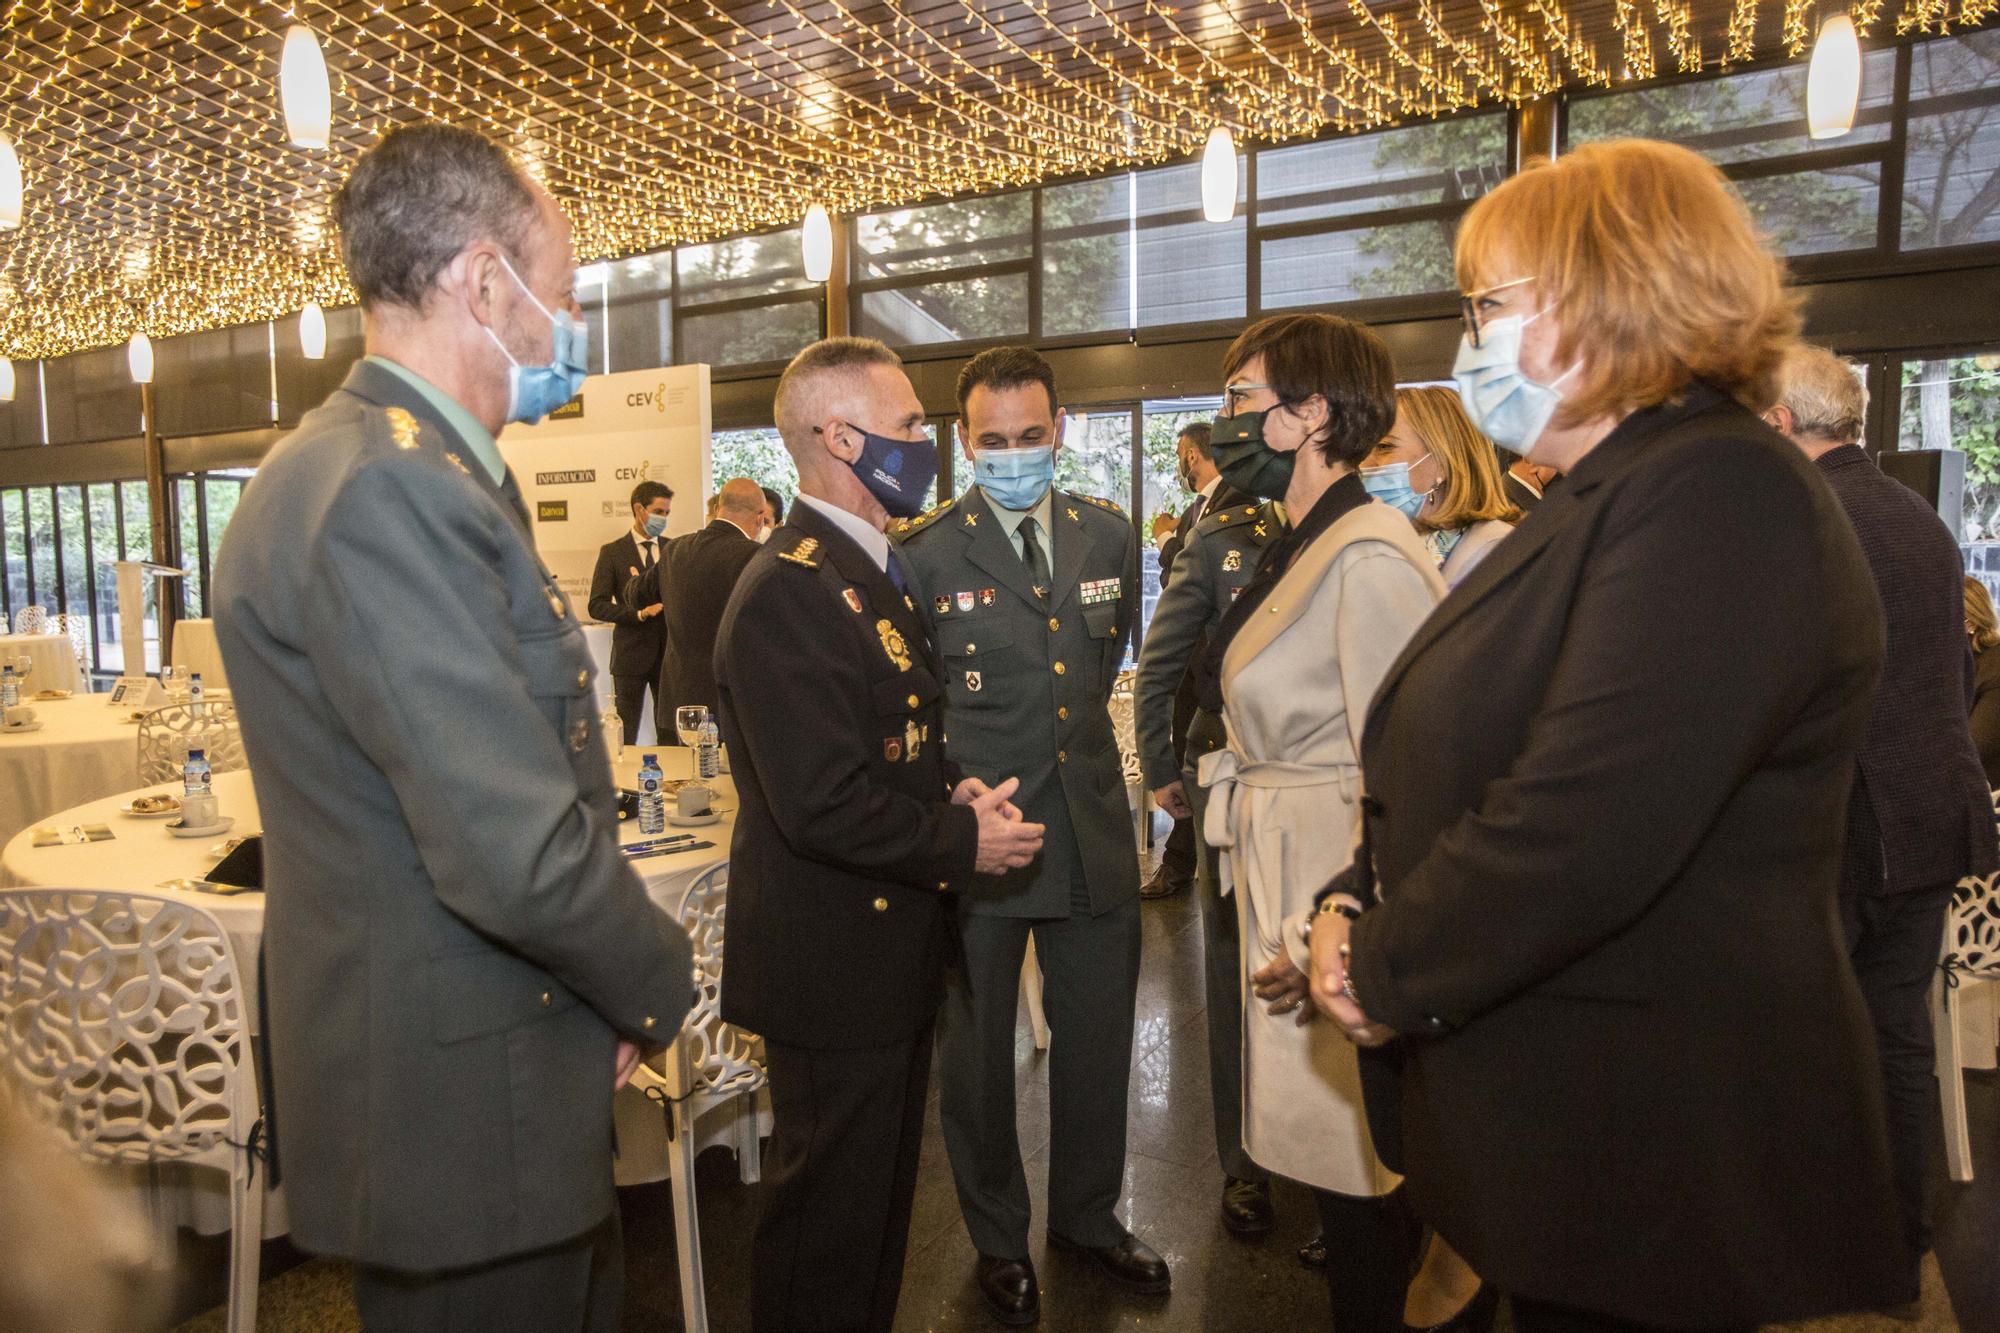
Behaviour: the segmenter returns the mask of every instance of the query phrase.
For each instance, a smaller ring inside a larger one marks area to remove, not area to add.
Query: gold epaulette
[[[1117,505],[1108,500],[1085,494],[1064,492],[1064,494],[1109,512],[1117,516],[1122,520],[1126,518],[1124,511]]]
[[[952,509],[956,502],[957,497],[952,497],[923,513],[914,517],[897,520],[888,527],[888,534],[895,538],[904,538],[921,530]]]
[[[1234,505],[1204,516],[1191,536],[1203,535],[1248,524],[1253,525],[1249,536],[1260,541],[1272,540],[1284,531],[1287,525],[1282,506],[1274,500],[1255,505]]]
[[[818,562],[815,557],[819,546],[818,539],[810,536],[804,536],[790,549],[777,553],[778,559],[805,569],[818,569]]]

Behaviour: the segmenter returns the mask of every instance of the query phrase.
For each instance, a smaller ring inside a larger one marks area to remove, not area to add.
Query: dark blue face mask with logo
[[[913,517],[921,513],[938,470],[935,446],[926,437],[911,441],[876,435],[847,422],[848,428],[863,439],[861,455],[850,465],[864,486],[889,515],[900,518]]]

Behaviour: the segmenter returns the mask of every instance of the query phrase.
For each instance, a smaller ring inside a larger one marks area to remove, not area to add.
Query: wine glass
[[[704,705],[687,705],[677,707],[675,717],[677,735],[683,745],[692,748],[700,744],[702,731],[708,721],[708,708]]]

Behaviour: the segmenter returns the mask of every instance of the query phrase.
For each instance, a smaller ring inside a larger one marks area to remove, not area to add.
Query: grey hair
[[[794,450],[804,447],[811,429],[822,423],[813,416],[811,390],[828,375],[857,370],[876,365],[900,367],[903,360],[885,344],[873,338],[844,336],[824,338],[807,346],[793,358],[779,378],[774,397],[774,419],[781,435]]]
[[[1793,433],[1842,444],[1857,443],[1865,428],[1867,392],[1853,366],[1825,348],[1798,342],[1787,350],[1781,370],[1782,392],[1778,403],[1789,410],[1793,419]]]
[[[468,245],[481,240],[495,241],[518,262],[539,218],[539,204],[524,174],[501,147],[474,132],[440,123],[422,123],[392,130],[361,157],[333,200],[332,217],[339,230],[346,268],[364,310],[383,303],[421,311],[446,266]]]

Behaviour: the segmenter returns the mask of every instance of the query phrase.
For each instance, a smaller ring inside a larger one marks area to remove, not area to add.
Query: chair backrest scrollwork
[[[680,1035],[682,1085],[674,1090],[677,1097],[696,1092],[723,1098],[759,1086],[764,1077],[756,1038],[721,1019],[719,1009],[722,970],[728,864],[726,860],[697,876],[684,893],[675,914],[693,944],[696,991],[695,1003],[683,1023]]]
[[[206,701],[199,705],[173,704],[148,712],[140,721],[138,735],[138,765],[141,784],[148,785],[172,781],[181,775],[190,747],[202,745],[213,773],[243,770],[248,766],[232,702]]]
[[[247,1139],[259,1105],[249,1058],[242,978],[229,939],[214,917],[201,909],[158,896],[54,889],[0,891],[0,1065],[25,1099],[91,1159],[128,1164],[198,1156],[227,1141]]]

